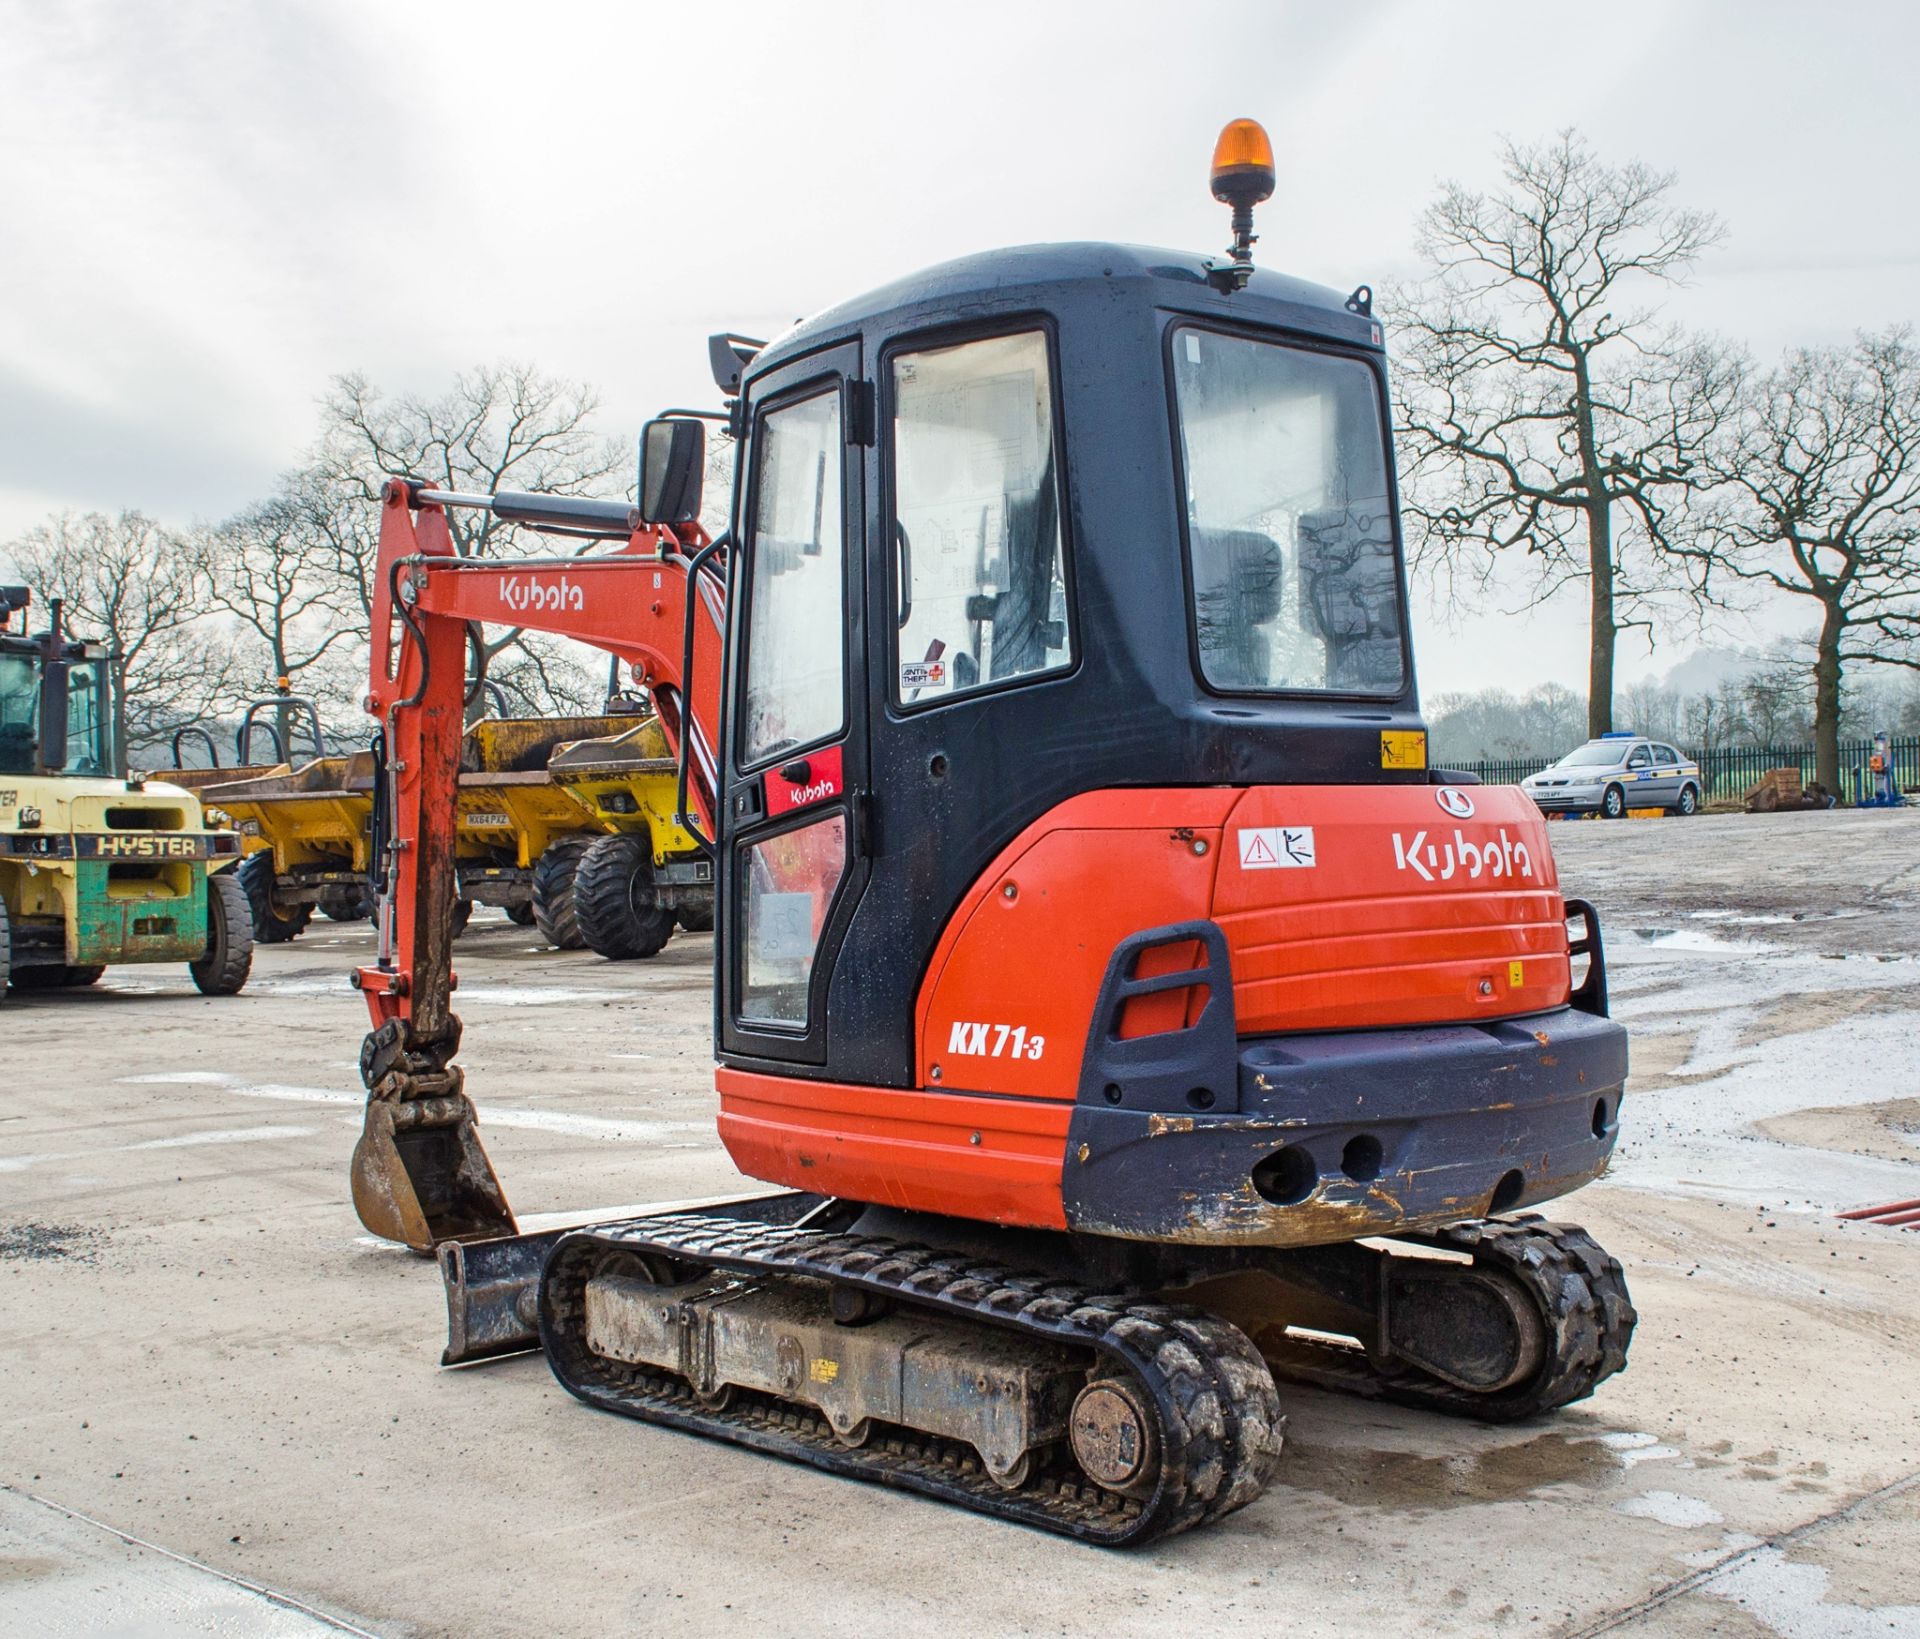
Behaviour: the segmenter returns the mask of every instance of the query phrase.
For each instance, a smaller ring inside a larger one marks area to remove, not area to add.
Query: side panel
[[[828,1195],[1011,1225],[1065,1228],[1060,1175],[1072,1105],[1024,1100],[953,1096],[934,1092],[854,1087],[827,1081],[790,1079],[723,1068],[716,1073],[721,1105],[718,1133],[740,1171],[762,1179],[804,1178],[808,1188]]]
[[[1095,1000],[1113,949],[1139,929],[1204,917],[1214,892],[1222,825],[1239,793],[1203,790],[1093,792],[1066,802],[1026,831],[994,863],[962,902],[935,950],[917,1007],[917,1074],[920,1085],[1034,1098],[1073,1100]]]
[[[1477,1021],[1557,1008],[1569,999],[1570,973],[1561,897],[1544,821],[1517,787],[1432,788],[1262,787],[1248,791],[1232,812],[1212,912],[1232,951],[1236,1024],[1240,1035]]]

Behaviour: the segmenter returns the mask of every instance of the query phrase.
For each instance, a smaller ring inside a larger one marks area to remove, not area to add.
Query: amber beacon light
[[[1271,197],[1276,183],[1272,145],[1263,127],[1253,119],[1232,120],[1224,127],[1215,145],[1210,176],[1212,196],[1231,207],[1233,242],[1229,249],[1231,266],[1217,270],[1215,282],[1227,290],[1244,287],[1252,271],[1253,207]]]

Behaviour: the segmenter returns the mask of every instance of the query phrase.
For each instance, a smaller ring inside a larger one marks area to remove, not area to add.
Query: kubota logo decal
[[[1436,792],[1436,799],[1440,807],[1453,818],[1464,819],[1472,817],[1475,811],[1473,800],[1467,793],[1457,788],[1442,786]]]
[[[1495,838],[1480,844],[1470,842],[1457,827],[1451,839],[1429,840],[1425,829],[1415,832],[1409,840],[1396,831],[1391,835],[1397,869],[1410,871],[1426,882],[1451,880],[1458,873],[1470,878],[1533,877],[1530,851],[1524,843],[1512,841],[1503,826]]]
[[[500,600],[515,613],[534,611],[578,611],[584,609],[584,590],[564,574],[552,579],[531,575],[523,576],[517,574],[506,577],[500,584]]]

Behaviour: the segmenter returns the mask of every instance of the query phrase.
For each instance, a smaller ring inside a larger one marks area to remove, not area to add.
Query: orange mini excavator
[[[1107,1544],[1136,1543],[1208,1522],[1253,1500],[1277,1472],[1281,1376],[1498,1422],[1573,1402],[1623,1365],[1635,1318],[1618,1264],[1581,1231],[1519,1212],[1595,1178],[1612,1150],[1627,1063],[1590,907],[1562,900],[1542,820],[1522,793],[1429,769],[1412,668],[1380,328],[1365,286],[1343,296],[1253,266],[1252,209],[1274,186],[1266,134],[1242,120],[1222,134],[1212,187],[1233,210],[1233,247],[1219,259],[1099,243],[1020,248],[953,261],[826,311],[766,345],[715,337],[711,352],[740,452],[730,531],[711,541],[698,528],[703,421],[671,411],[645,429],[638,506],[519,494],[459,495],[396,479],[384,493],[370,710],[380,719],[380,959],[355,975],[373,1011],[354,1201],[373,1231],[441,1254],[452,1318],[451,1362],[540,1345],[563,1385],[588,1404]],[[591,642],[624,659],[653,700],[681,765],[681,811],[709,854],[635,879],[642,898],[715,885],[719,1137],[768,1195],[547,1234],[518,1236],[463,1093],[450,995],[454,807],[468,623],[505,620]],[[607,548],[510,563],[456,557],[445,513],[467,505]]]

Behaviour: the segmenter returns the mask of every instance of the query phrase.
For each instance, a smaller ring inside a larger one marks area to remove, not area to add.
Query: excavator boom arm
[[[718,549],[695,524],[672,528],[629,516],[620,528],[617,504],[531,496],[462,496],[395,479],[384,490],[374,592],[368,712],[381,723],[375,863],[380,933],[378,958],[352,976],[368,1003],[374,1027],[361,1056],[370,1105],[352,1170],[356,1205],[369,1229],[425,1251],[443,1240],[514,1232],[513,1220],[474,1131],[474,1115],[452,1062],[460,1031],[451,1007],[458,771],[468,684],[465,664],[469,629],[482,623],[542,631],[588,643],[627,661],[650,697],[687,778],[688,806],[707,836],[713,835],[716,739],[726,596]],[[622,543],[598,554],[498,560],[459,556],[447,515],[448,506],[484,506],[522,525]]]

